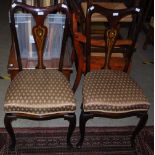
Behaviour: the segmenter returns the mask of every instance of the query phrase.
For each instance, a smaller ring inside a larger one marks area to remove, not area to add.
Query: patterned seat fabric
[[[36,115],[45,115],[54,113],[69,112],[74,112],[75,110],[75,101],[73,93],[67,80],[62,73],[56,70],[48,70],[40,69],[38,70],[27,70],[21,71],[11,83],[7,91],[5,99],[4,109],[6,113],[26,113]]]
[[[135,111],[146,111],[148,110],[150,105],[148,101],[148,100],[143,93],[142,89],[138,86],[136,82],[135,82],[125,73],[120,71],[108,70],[104,70],[100,71],[96,71],[88,73],[85,78],[84,83],[83,93],[84,99],[83,105],[84,111],[93,111],[106,112],[119,113]]]

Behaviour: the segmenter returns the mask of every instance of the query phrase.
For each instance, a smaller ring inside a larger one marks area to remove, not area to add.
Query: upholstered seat
[[[84,82],[83,94],[84,98],[83,104],[84,108],[83,107],[84,111],[93,111],[106,112],[119,113],[135,111],[148,111],[150,103],[149,103],[147,98],[145,96],[142,89],[138,86],[136,82],[131,79],[126,73],[120,71],[108,70],[100,70],[102,71],[97,71],[89,72],[86,76]]]
[[[67,80],[62,73],[56,70],[46,70],[42,69],[40,70],[25,70],[19,73],[16,77],[11,83],[6,94],[5,102],[4,107],[6,113],[25,113],[37,115],[45,115],[54,113],[69,112],[73,112],[75,109],[75,100],[73,94],[73,93]]]

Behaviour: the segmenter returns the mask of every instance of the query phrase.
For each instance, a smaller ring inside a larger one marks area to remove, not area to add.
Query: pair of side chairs
[[[67,136],[67,147],[73,147],[71,143],[71,137],[76,125],[76,117],[75,113],[76,105],[74,93],[78,85],[77,79],[79,79],[79,72],[81,72],[82,66],[86,66],[83,72],[85,75],[83,87],[83,100],[80,118],[80,129],[81,137],[76,147],[81,147],[84,140],[86,122],[91,118],[96,117],[122,118],[132,116],[140,117],[140,120],[130,139],[133,145],[136,136],[145,125],[148,117],[147,111],[148,111],[150,104],[144,94],[142,89],[125,73],[121,71],[116,71],[110,70],[109,63],[114,46],[118,48],[121,46],[125,47],[128,45],[132,46],[134,44],[130,39],[120,42],[119,35],[119,21],[126,15],[133,14],[135,18],[139,11],[139,8],[134,7],[124,10],[118,10],[115,12],[104,8],[96,4],[88,7],[86,15],[86,30],[84,47],[84,51],[79,50],[79,45],[72,28],[74,20],[70,20],[71,15],[67,5],[65,4],[58,4],[53,6],[43,7],[36,7],[16,2],[11,5],[10,13],[12,40],[13,38],[16,52],[19,69],[19,72],[11,82],[6,93],[4,106],[5,114],[4,123],[12,142],[10,148],[15,150],[16,140],[13,128],[11,122],[16,119],[19,118],[35,120],[46,120],[58,118],[63,118],[69,121],[69,124]],[[20,9],[32,14],[36,24],[33,28],[32,32],[37,51],[37,62],[36,69],[30,70],[23,69],[22,64],[18,37],[16,32],[17,28],[15,21],[15,13],[19,11]],[[43,24],[48,14],[57,13],[65,14],[66,17],[59,64],[58,70],[54,69],[46,69],[44,62],[44,47],[48,32],[48,28]],[[90,71],[90,59],[91,47],[93,42],[91,38],[91,15],[97,12],[107,17],[107,19],[113,23],[105,32],[104,37],[100,42],[100,46],[103,46],[105,50],[105,64],[102,70],[96,71]],[[66,41],[70,35],[77,57],[77,76],[72,90],[69,83],[62,73],[64,57],[66,46]],[[128,65],[129,64],[128,59],[126,59]],[[131,53],[128,54],[131,58]],[[130,44],[125,44],[126,42]]]

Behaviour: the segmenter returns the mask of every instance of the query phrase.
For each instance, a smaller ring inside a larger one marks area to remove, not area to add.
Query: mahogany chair
[[[76,125],[76,117],[75,113],[76,105],[74,95],[70,85],[67,79],[62,73],[63,62],[65,51],[66,42],[69,35],[71,36],[69,23],[70,24],[68,7],[64,4],[60,4],[52,6],[46,7],[36,7],[16,2],[11,5],[10,13],[11,27],[11,31],[15,44],[17,59],[18,64],[20,72],[16,76],[11,82],[7,90],[4,105],[5,116],[4,121],[5,127],[9,134],[12,142],[10,148],[15,150],[16,140],[13,128],[11,122],[16,119],[19,118],[34,120],[46,120],[58,118],[63,118],[69,121],[69,126],[67,136],[67,146],[72,148],[71,140],[71,136]],[[21,59],[21,52],[19,46],[19,42],[17,34],[17,26],[15,22],[15,15],[18,10],[24,10],[30,14],[31,14],[35,21],[35,25],[32,29],[32,32],[36,47],[37,51],[37,62],[36,69],[23,69]],[[44,62],[44,56],[45,42],[48,36],[48,28],[44,23],[49,14],[56,13],[58,12],[64,14],[65,18],[64,31],[63,35],[61,52],[58,70],[54,69],[46,69]]]
[[[80,127],[80,132],[81,136],[79,141],[76,147],[81,147],[84,141],[86,121],[95,117],[102,117],[115,119],[128,117],[132,116],[136,116],[140,118],[140,120],[131,137],[131,142],[132,146],[135,146],[134,143],[136,135],[138,134],[145,125],[148,118],[148,114],[147,114],[150,104],[147,98],[144,94],[142,89],[138,85],[125,71],[129,64],[129,60],[131,59],[132,54],[132,50],[126,50],[126,63],[122,71],[117,70],[113,70],[110,65],[111,56],[114,51],[113,49],[117,47],[130,45],[132,49],[135,43],[129,38],[119,38],[120,24],[120,20],[126,16],[131,15],[136,19],[140,11],[140,9],[136,7],[129,8],[120,10],[115,10],[107,9],[96,4],[90,6],[87,10],[86,17],[86,38],[82,38],[86,40],[85,56],[86,60],[86,74],[84,79],[83,88],[83,102],[81,106],[81,112],[79,125]],[[104,38],[97,42],[93,40],[92,41],[91,28],[92,23],[91,20],[94,13],[98,13],[104,15],[110,24],[108,28],[105,29]],[[103,68],[100,70],[90,71],[91,58],[92,46],[98,46],[96,45],[105,47],[105,59]],[[81,65],[84,65],[84,55],[82,60],[81,58]],[[78,48],[76,53],[79,53]]]

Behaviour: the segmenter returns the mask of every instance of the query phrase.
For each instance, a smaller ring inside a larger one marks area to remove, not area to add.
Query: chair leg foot
[[[11,123],[13,120],[14,119],[13,116],[9,115],[10,114],[5,114],[4,122],[5,128],[7,131],[11,139],[11,145],[9,146],[10,150],[13,150],[11,151],[15,150],[16,140],[13,128],[12,129],[12,124]]]
[[[137,126],[134,131],[131,137],[131,146],[134,147],[135,147],[135,139],[136,137],[139,133],[145,126],[148,119],[148,114],[147,113],[143,113],[138,116],[140,119]]]
[[[85,131],[86,122],[91,118],[92,118],[94,117],[90,114],[85,113],[82,111],[80,115],[80,121],[79,125],[80,131],[80,139],[76,146],[77,148],[81,148],[83,144],[84,141]]]
[[[74,114],[70,114],[66,116],[65,115],[65,119],[69,121],[69,126],[67,136],[67,147],[69,148],[73,148],[73,146],[71,142],[71,137],[76,126],[76,115]]]

